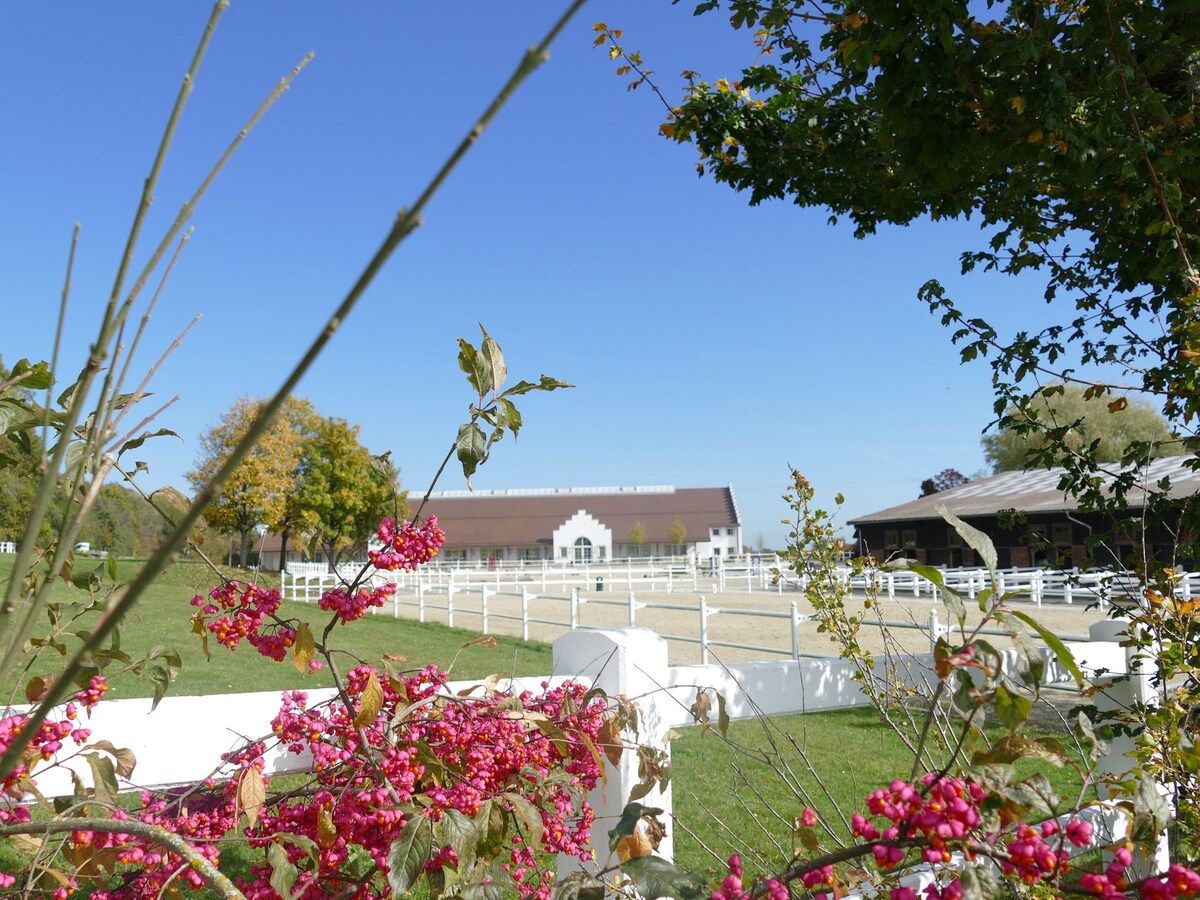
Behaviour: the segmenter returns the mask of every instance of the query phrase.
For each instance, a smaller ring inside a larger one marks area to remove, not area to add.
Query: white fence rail
[[[15,542],[7,541],[0,541],[0,554],[15,554],[17,551],[17,546]]]
[[[718,690],[732,719],[802,713],[867,705],[850,663],[833,657],[713,666],[667,666],[666,640],[642,628],[581,631],[565,634],[554,642],[554,671],[603,689],[608,695],[638,697],[643,716],[637,741],[669,749],[668,731],[693,722],[689,709],[699,690]],[[134,751],[137,758],[136,781],[122,780],[125,789],[179,785],[221,773],[220,755],[243,745],[247,737],[267,734],[281,701],[278,691],[202,697],[167,697],[152,714],[149,700],[102,701],[88,722],[95,737]],[[617,766],[610,765],[606,784],[588,797],[597,814],[592,841],[603,866],[607,831],[617,820],[638,780],[636,754],[626,752]],[[1125,671],[1126,650],[1118,644],[1120,623],[1106,621],[1093,626],[1090,644],[1078,649],[1085,669],[1107,668],[1116,674]],[[71,794],[70,768],[76,768],[85,781],[90,777],[85,761],[78,759],[37,775],[44,796]],[[306,771],[312,762],[308,753],[295,754],[275,746],[265,755],[266,775]],[[1103,689],[1100,702],[1127,703],[1134,697],[1149,697],[1148,678],[1135,677]],[[662,792],[655,788],[643,802],[666,810],[667,835],[657,851],[669,859],[672,854],[671,787]],[[1116,739],[1101,766],[1103,771],[1122,772],[1129,768],[1129,739]],[[1102,843],[1121,832],[1109,809],[1100,809],[1090,815]],[[930,656],[913,657],[907,678],[917,684],[930,670]],[[562,682],[562,677],[515,679],[511,689],[540,691],[542,681]],[[574,857],[560,858],[560,875],[580,866]],[[333,696],[331,689],[308,691],[312,704]],[[463,682],[447,686],[452,693],[470,684]],[[1048,679],[1063,676],[1047,665]],[[195,722],[210,723],[198,730]]]

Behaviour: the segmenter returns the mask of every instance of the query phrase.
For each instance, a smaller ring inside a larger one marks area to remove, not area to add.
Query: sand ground
[[[635,591],[634,624],[651,629],[667,638],[671,665],[700,663],[699,633],[701,597],[709,608],[710,661],[734,662],[786,658],[791,652],[791,607],[794,602],[801,617],[811,616],[812,610],[801,591],[734,591],[719,593],[711,583],[698,585],[698,591]],[[906,624],[909,628],[890,626],[890,632],[904,649],[917,652],[929,650],[928,632],[916,626],[928,626],[932,609],[943,625],[952,621],[941,601],[898,595],[896,599],[880,598],[867,609],[865,594],[847,599],[847,610],[864,618],[859,641],[870,650],[881,650],[883,639],[878,621]],[[1087,636],[1089,625],[1106,617],[1094,604],[1047,602],[1038,608],[1032,601],[1019,599],[1010,602],[1064,639]],[[578,620],[580,627],[621,627],[630,625],[629,592],[623,585],[616,590],[580,592]],[[569,592],[551,585],[544,595],[537,595],[538,585],[529,585],[529,638],[551,641],[566,630],[565,624],[543,624],[534,619],[565,623],[570,620]],[[510,585],[488,591],[488,632],[520,636],[522,631],[520,589]],[[481,592],[459,590],[454,597],[454,626],[481,629]],[[799,624],[799,650],[803,654],[836,655],[837,649],[826,634],[817,632],[817,621],[810,619]],[[446,594],[442,592],[427,594],[426,621],[446,622]],[[771,648],[781,652],[721,646],[721,642]],[[968,622],[979,621],[979,609],[968,602]],[[416,617],[417,609],[400,606],[399,615]],[[759,611],[758,616],[740,615],[725,610]],[[763,612],[775,613],[777,617],[762,616]]]

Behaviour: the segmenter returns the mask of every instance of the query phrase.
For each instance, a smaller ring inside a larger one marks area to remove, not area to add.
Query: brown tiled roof
[[[959,517],[992,515],[1003,509],[1018,509],[1029,513],[1073,511],[1078,508],[1077,502],[1058,487],[1065,470],[1053,469],[1006,472],[851,520],[847,524],[854,525],[906,520],[941,519],[935,507],[942,505]],[[1171,495],[1176,497],[1189,496],[1200,491],[1200,473],[1186,466],[1194,458],[1190,456],[1174,456],[1155,460],[1144,470],[1141,477],[1145,484],[1153,484],[1165,477],[1170,479]],[[1139,488],[1135,488],[1128,493],[1127,502],[1130,508],[1140,508],[1144,502],[1144,492]]]
[[[686,542],[706,540],[714,527],[731,527],[740,525],[732,486],[725,488],[665,488],[548,489],[544,491],[509,491],[433,494],[421,515],[436,514],[447,535],[447,548],[550,545],[554,530],[582,509],[611,529],[613,543],[626,543],[636,521],[645,529],[647,543],[668,543],[672,526],[677,517],[686,528]]]

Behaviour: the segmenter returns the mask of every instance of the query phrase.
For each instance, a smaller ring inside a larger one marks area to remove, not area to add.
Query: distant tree
[[[949,468],[928,479],[921,482],[921,498],[969,483],[970,479],[954,469]]]
[[[389,458],[372,456],[358,441],[359,426],[350,426],[343,419],[320,419],[311,438],[306,444],[301,464],[294,514],[306,527],[323,549],[333,566],[343,554],[363,549],[382,518],[389,517],[399,520],[407,515],[406,495],[399,489],[397,473]]]
[[[668,538],[671,543],[677,547],[681,547],[686,539],[687,533],[687,528],[677,516],[668,530]]]
[[[28,399],[28,393],[16,386],[0,392],[0,540],[18,542],[26,529],[40,476],[38,466],[43,457],[42,445],[35,429],[15,429],[6,435],[4,426],[23,412],[22,401]],[[38,537],[39,541],[48,540],[52,532],[51,522],[45,522]],[[9,370],[0,360],[0,385],[8,381]]]
[[[287,505],[296,488],[296,477],[304,449],[305,435],[293,422],[307,410],[311,414],[311,405],[306,401],[289,398],[284,409],[248,456],[229,477],[217,498],[205,511],[206,518],[219,529],[236,532],[240,537],[240,563],[246,566],[250,533],[258,526],[278,523],[286,518]],[[195,489],[206,484],[251,425],[262,403],[245,396],[235,402],[218,423],[200,437],[200,453],[193,471],[186,476]]]
[[[647,535],[644,525],[639,521],[635,521],[629,532],[628,538],[628,542],[635,547],[638,554],[640,555],[642,546],[645,544]]]
[[[1183,445],[1175,436],[1168,421],[1146,400],[1102,394],[1091,395],[1081,386],[1056,384],[1040,390],[1025,405],[1009,407],[999,430],[982,438],[985,457],[995,473],[1054,464],[1047,452],[1055,442],[1073,452],[1088,451],[1096,443],[1094,455],[1097,462],[1108,463],[1120,461],[1130,449],[1144,447],[1151,456],[1179,455],[1185,451]]]

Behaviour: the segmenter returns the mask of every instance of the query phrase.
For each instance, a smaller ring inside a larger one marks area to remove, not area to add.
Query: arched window
[[[576,563],[590,563],[592,560],[592,543],[587,537],[580,537],[575,541],[574,546],[575,555],[574,558]]]

